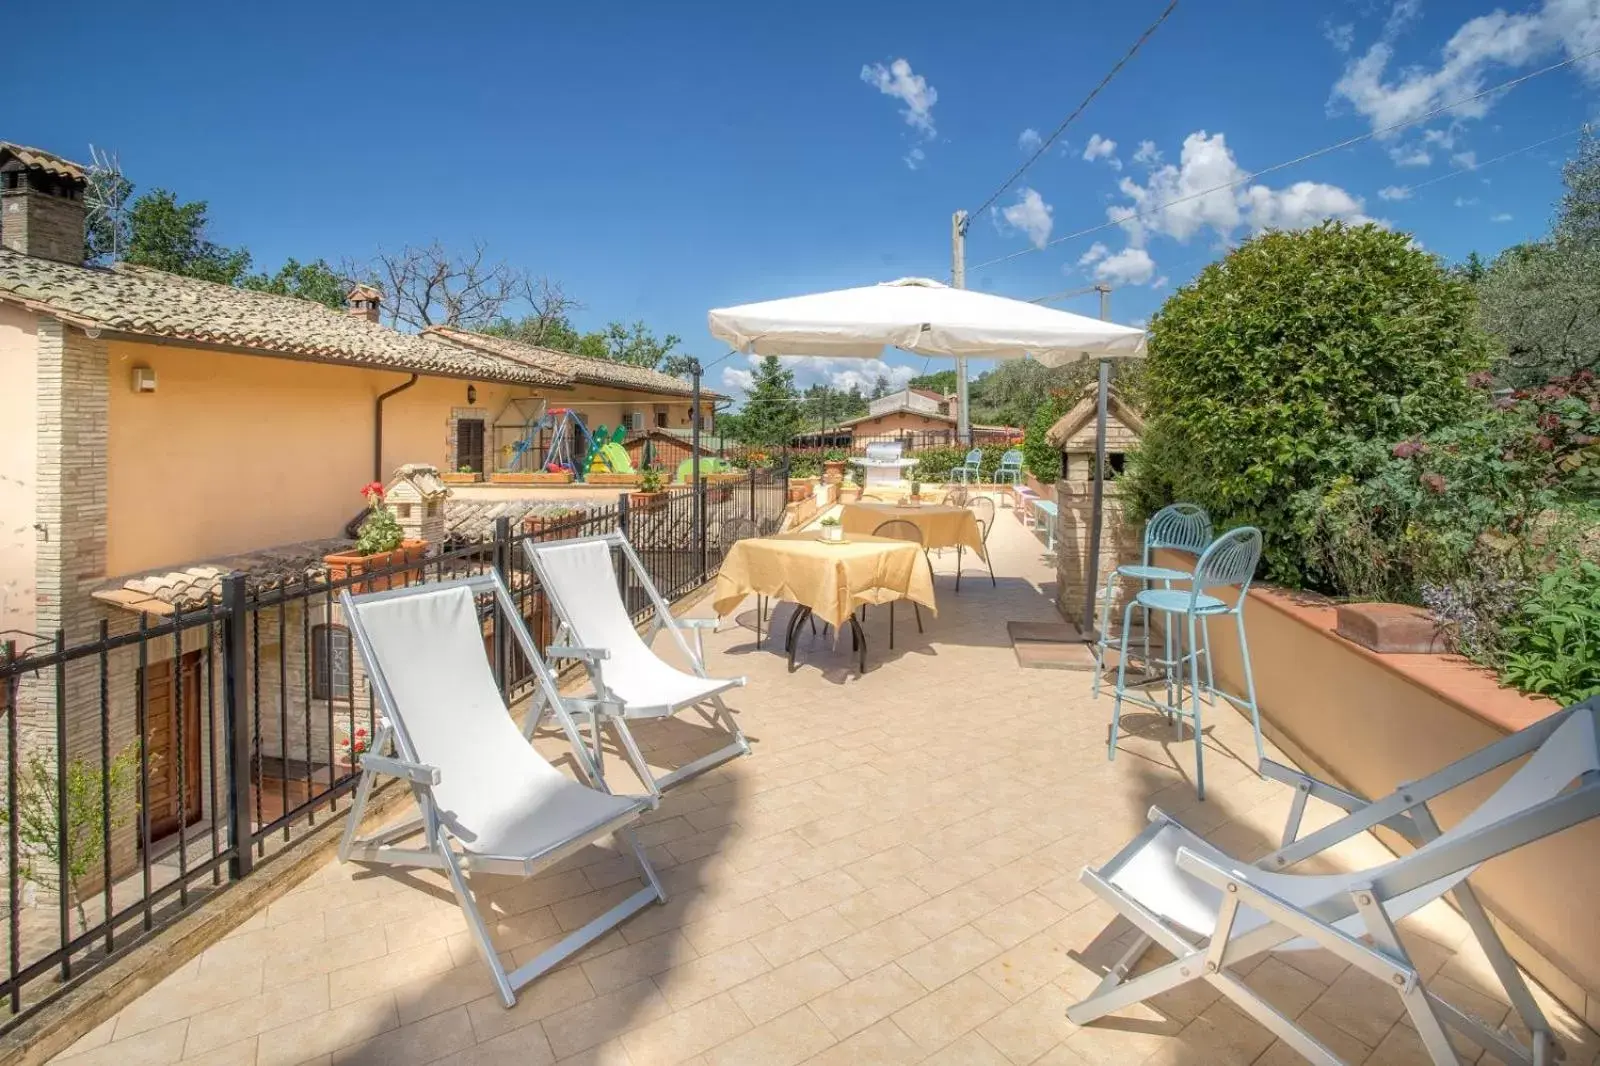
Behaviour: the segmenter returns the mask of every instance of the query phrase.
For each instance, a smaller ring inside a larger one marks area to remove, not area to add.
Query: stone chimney
[[[363,318],[376,325],[380,319],[382,293],[369,286],[358,284],[347,293],[347,313],[353,317]]]
[[[80,266],[85,260],[85,217],[84,192],[88,181],[81,166],[43,151],[0,141],[0,245],[22,254]]]

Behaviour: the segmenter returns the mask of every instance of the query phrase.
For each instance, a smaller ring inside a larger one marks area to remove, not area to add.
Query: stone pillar
[[[1058,610],[1067,618],[1076,622],[1081,618],[1086,592],[1087,564],[1093,500],[1093,482],[1073,480],[1057,482],[1055,487],[1059,513],[1056,536],[1058,579]],[[1126,520],[1120,488],[1115,480],[1108,480],[1103,489],[1103,524],[1098,567],[1099,587],[1096,591],[1096,611],[1101,610],[1106,576],[1119,565],[1139,561],[1142,545],[1140,529]],[[1119,582],[1114,585],[1112,608],[1115,613],[1125,604],[1129,589],[1127,583]],[[1113,617],[1113,632],[1120,620]]]

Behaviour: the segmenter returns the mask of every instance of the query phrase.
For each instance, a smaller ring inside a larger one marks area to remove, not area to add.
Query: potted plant
[[[823,540],[837,542],[843,540],[843,532],[841,523],[839,518],[830,516],[821,520],[820,524]]]
[[[352,591],[358,594],[372,587],[385,588],[408,585],[418,574],[419,568],[398,569],[407,563],[422,557],[427,547],[425,540],[407,540],[395,514],[385,503],[383,485],[377,481],[363,487],[362,493],[368,503],[368,513],[359,529],[356,544],[351,551],[324,555],[324,564],[328,567],[330,581],[335,582],[366,573],[375,574],[373,581],[353,584]]]
[[[357,727],[351,733],[341,724],[336,728],[341,735],[338,747],[338,768],[341,777],[359,771],[361,756],[370,748],[370,738],[365,727]]]
[[[462,464],[455,473],[447,472],[441,474],[441,479],[447,484],[470,484],[477,483],[482,476],[477,472],[473,471],[469,465]]]
[[[919,480],[913,479],[911,483],[911,490],[910,501],[914,503],[921,503],[921,484]]]
[[[639,476],[638,491],[629,495],[629,504],[632,509],[652,510],[661,505],[666,499],[663,489],[663,475],[658,467],[652,466],[644,469]]]

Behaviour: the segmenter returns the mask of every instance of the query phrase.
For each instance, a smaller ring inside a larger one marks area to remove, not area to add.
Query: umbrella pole
[[[1099,563],[1103,509],[1103,494],[1108,411],[1107,400],[1109,389],[1109,360],[1104,358],[1099,361],[1095,457],[1086,577],[1085,603],[1081,630],[1086,640],[1095,641],[1101,636],[1095,633],[1095,603],[1099,580]]]

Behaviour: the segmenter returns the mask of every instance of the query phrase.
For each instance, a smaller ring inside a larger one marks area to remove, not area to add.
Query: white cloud
[[[1121,170],[1121,162],[1114,154],[1117,146],[1115,141],[1095,133],[1090,138],[1082,155],[1083,160],[1092,162],[1098,159],[1103,159],[1115,170]]]
[[[913,170],[917,170],[926,158],[925,152],[922,148],[913,146],[903,160],[909,169]]]
[[[1460,208],[1474,206],[1479,203],[1479,199],[1475,197],[1470,198],[1458,196],[1454,201],[1454,206]]]
[[[1413,195],[1410,186],[1402,186],[1392,185],[1381,188],[1378,192],[1380,199],[1387,201],[1400,201],[1409,199]]]
[[[1394,39],[1402,26],[1415,18],[1421,0],[1404,0],[1394,6],[1381,37],[1366,52],[1350,61],[1332,90],[1332,101],[1346,100],[1376,130],[1415,119],[1442,106],[1483,91],[1494,68],[1514,70],[1546,58],[1559,51],[1572,58],[1600,47],[1600,6],[1592,0],[1544,0],[1539,9],[1510,15],[1499,9],[1463,22],[1442,48],[1437,66],[1421,65],[1403,67],[1391,77],[1386,77],[1395,52]],[[1451,113],[1456,120],[1484,117],[1493,103],[1493,97],[1484,97],[1455,106]],[[1588,57],[1579,67],[1590,80],[1600,79],[1600,57]]]
[[[1161,275],[1153,280],[1150,287],[1153,289],[1161,289],[1167,287],[1169,283],[1169,278],[1165,275]]]
[[[1109,254],[1109,250],[1105,244],[1097,241],[1078,259],[1078,266],[1086,266],[1104,258]]]
[[[1348,53],[1354,42],[1355,28],[1353,24],[1347,24],[1334,25],[1329,22],[1325,21],[1322,27],[1324,37],[1335,50],[1342,53]]]
[[[1440,148],[1447,150],[1454,150],[1457,130],[1454,125],[1445,129],[1428,129],[1422,131],[1423,142],[1427,144],[1437,144]]]
[[[1162,161],[1163,155],[1153,140],[1141,140],[1133,158],[1134,162],[1148,166],[1154,166]]]
[[[1473,169],[1477,166],[1476,153],[1470,150],[1453,154],[1451,158],[1452,162],[1458,167],[1462,169]]]
[[[1245,186],[1248,172],[1237,163],[1222,133],[1211,135],[1199,130],[1185,139],[1178,164],[1168,164],[1153,171],[1144,185],[1127,176],[1121,179],[1118,189],[1133,202],[1108,207],[1108,219],[1120,223],[1133,247],[1143,247],[1151,234],[1166,235],[1184,243],[1208,227],[1225,243],[1241,225],[1257,232],[1270,228],[1301,228],[1331,217],[1358,224],[1374,220],[1365,214],[1363,200],[1335,185],[1303,181],[1278,190],[1262,184]]]
[[[781,362],[794,374],[797,388],[801,390],[815,384],[826,384],[843,392],[857,386],[864,392],[870,392],[880,376],[886,377],[892,388],[903,388],[912,377],[916,376],[917,370],[910,366],[892,365],[879,359],[796,357],[780,357]],[[722,384],[731,394],[747,394],[753,385],[755,368],[764,360],[761,355],[749,355],[746,366],[729,366],[722,371]]]
[[[1425,148],[1397,146],[1388,150],[1390,157],[1397,166],[1404,167],[1410,167],[1429,166],[1432,161],[1432,156]]]
[[[1042,144],[1042,137],[1038,131],[1030,127],[1023,130],[1018,139],[1018,147],[1022,152],[1030,154],[1038,150]]]
[[[1510,213],[1497,213],[1491,216],[1489,220],[1493,223],[1504,223],[1512,221],[1513,217]]]
[[[887,67],[880,63],[862,66],[860,76],[862,81],[875,87],[882,93],[900,100],[906,105],[901,113],[906,123],[920,132],[923,136],[932,138],[936,131],[931,111],[938,99],[937,91],[920,75],[916,75],[906,58],[894,59]]]
[[[1018,202],[1003,209],[1000,215],[1009,226],[1026,234],[1035,248],[1043,248],[1048,241],[1053,225],[1053,209],[1036,190],[1025,187],[1019,190]]]
[[[1095,276],[1098,280],[1123,285],[1140,285],[1150,280],[1155,272],[1155,263],[1144,248],[1130,246],[1101,260],[1095,267]]]

